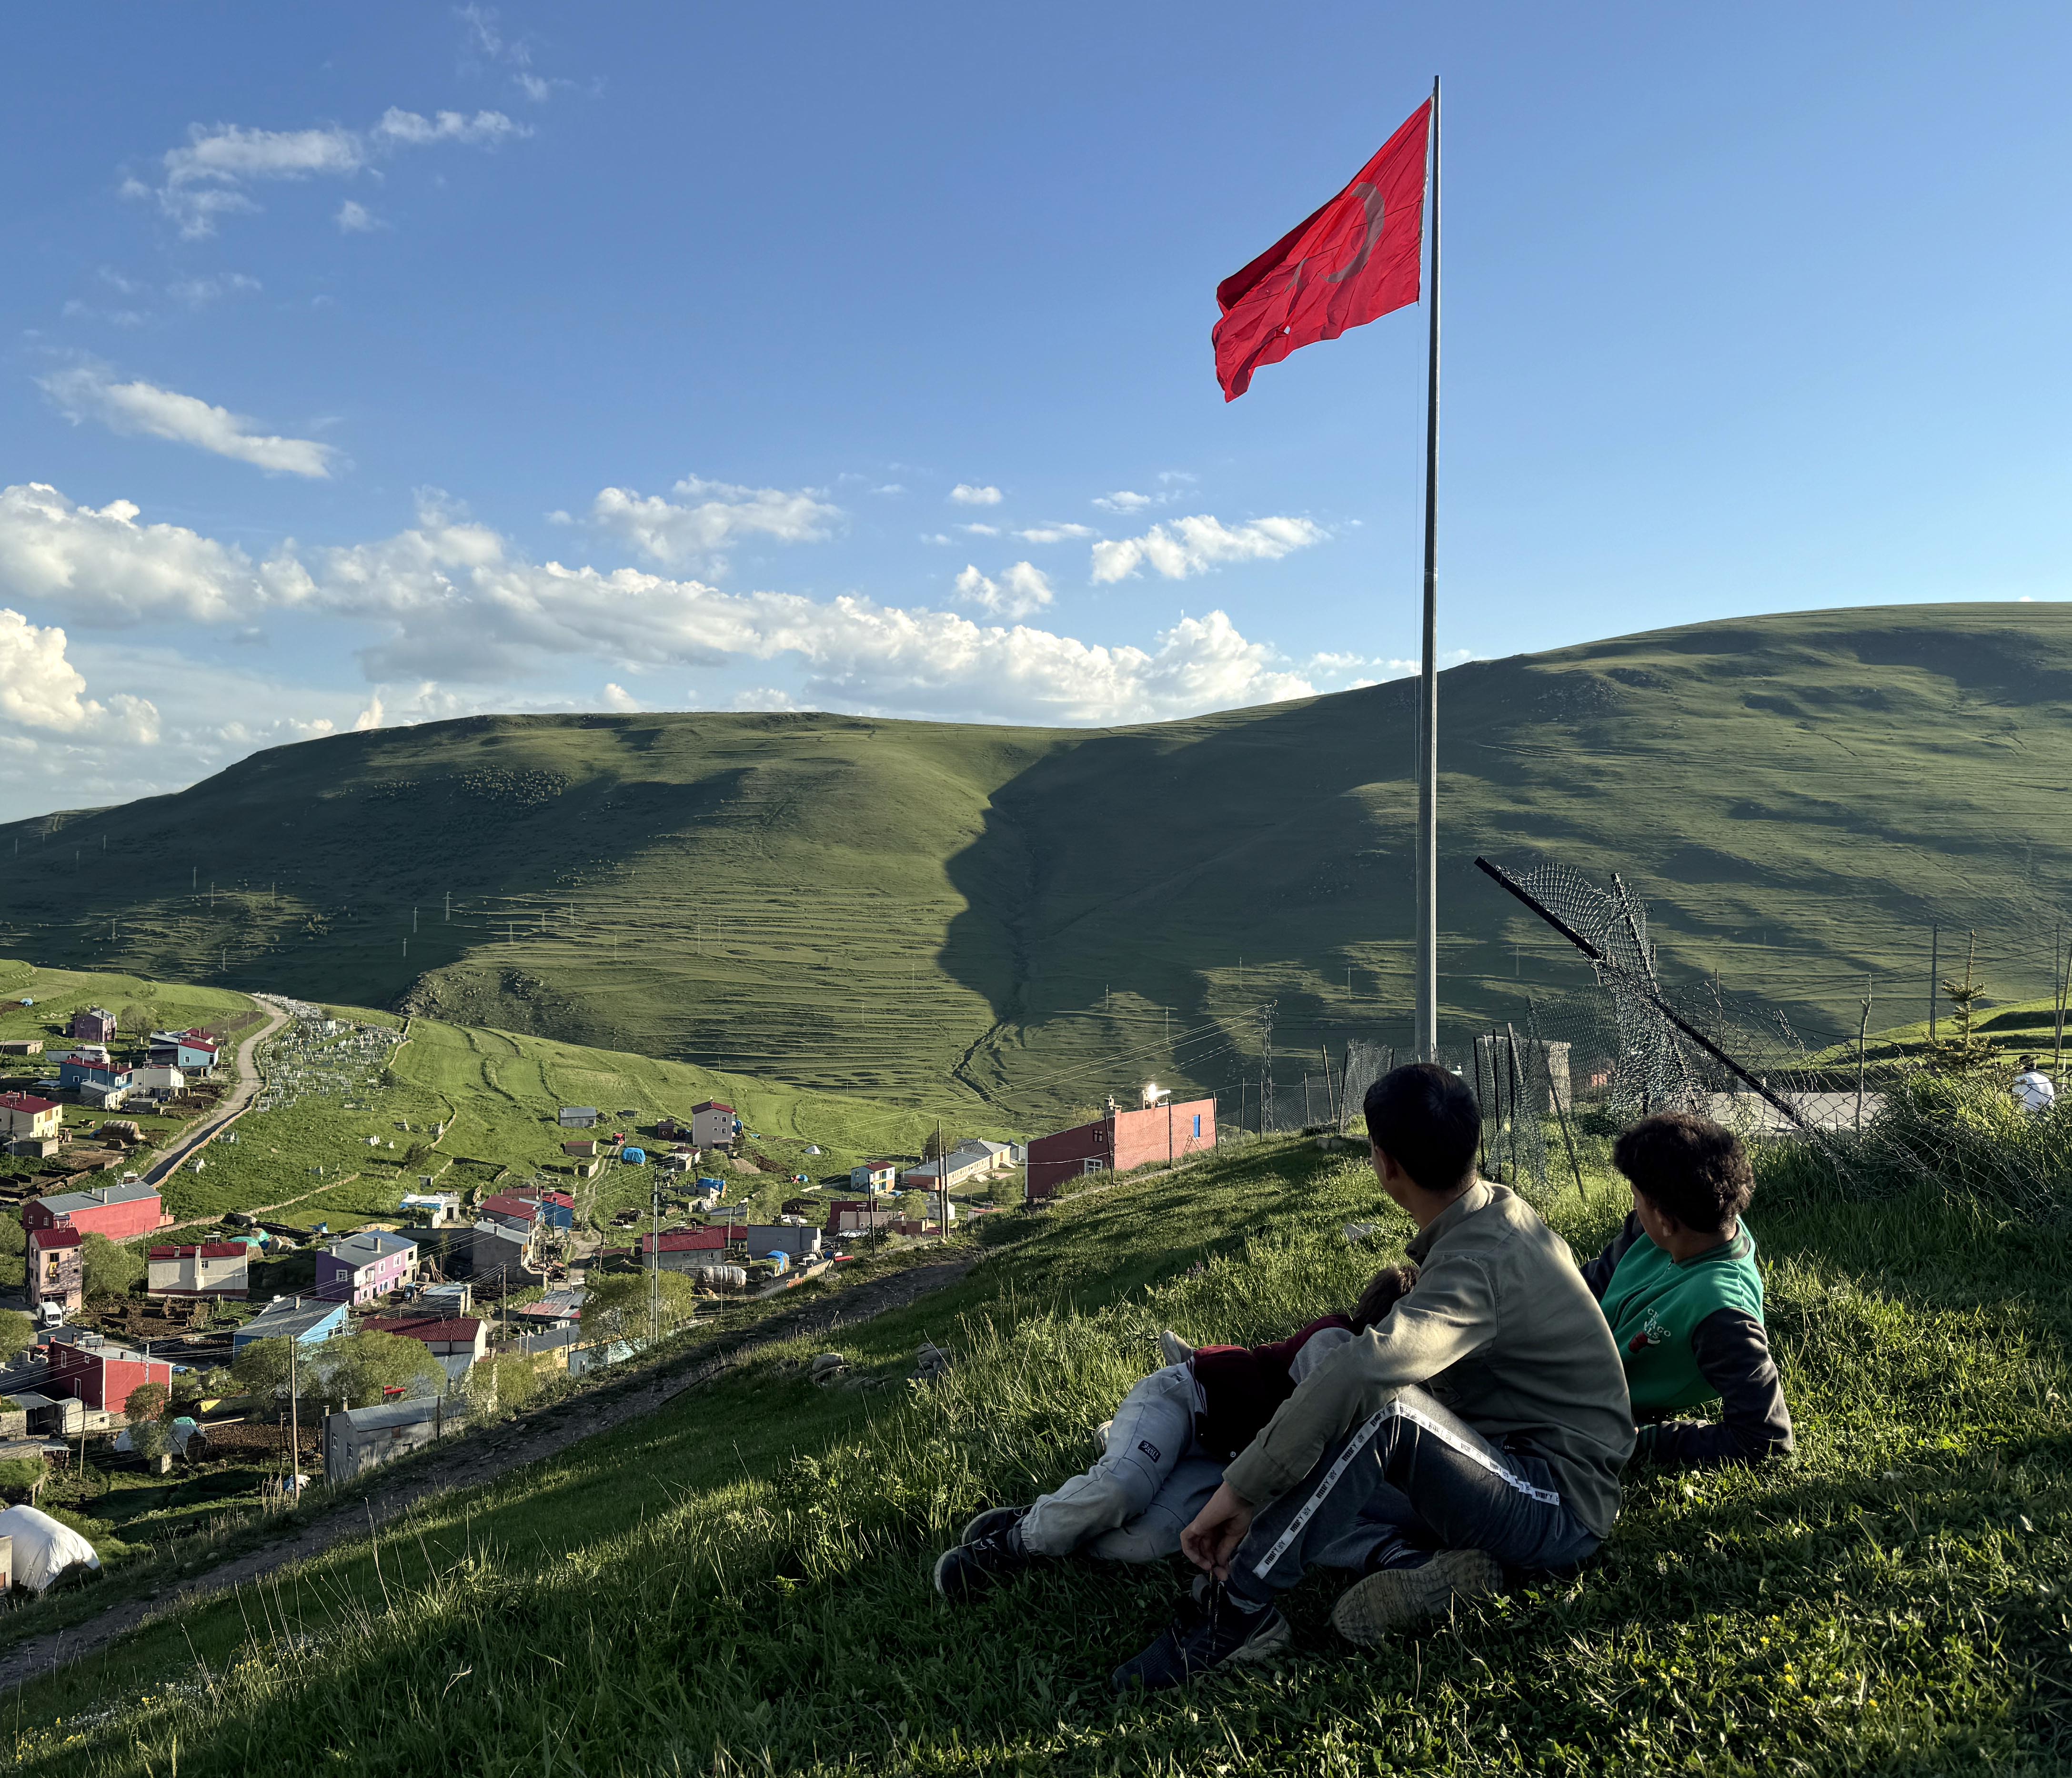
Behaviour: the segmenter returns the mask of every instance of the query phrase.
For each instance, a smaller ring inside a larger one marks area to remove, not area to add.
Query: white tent
[[[37,1593],[45,1591],[64,1569],[78,1562],[96,1569],[101,1566],[91,1543],[81,1534],[33,1507],[21,1505],[0,1511],[0,1537],[11,1537],[14,1581]]]

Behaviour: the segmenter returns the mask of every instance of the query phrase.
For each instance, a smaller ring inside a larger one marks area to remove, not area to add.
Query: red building
[[[1025,1200],[1032,1202],[1049,1199],[1067,1180],[1083,1175],[1108,1171],[1124,1171],[1154,1163],[1167,1163],[1215,1146],[1215,1101],[1212,1097],[1134,1110],[1112,1109],[1103,1120],[1034,1139],[1029,1143]]]
[[[117,1414],[125,1409],[131,1391],[146,1382],[162,1385],[170,1389],[173,1377],[172,1365],[122,1347],[82,1342],[76,1344],[56,1341],[43,1349],[50,1366],[47,1389],[52,1393],[71,1395],[89,1406]]]
[[[158,1189],[140,1183],[96,1188],[29,1200],[23,1207],[19,1216],[25,1230],[43,1228],[68,1228],[81,1233],[97,1233],[115,1241],[151,1232],[172,1221],[164,1215]]]

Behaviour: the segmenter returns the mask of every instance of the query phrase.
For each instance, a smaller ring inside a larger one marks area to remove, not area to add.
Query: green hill
[[[783,714],[495,717],[331,737],[258,755],[180,794],[18,824],[0,834],[0,945],[47,962],[417,1008],[448,1019],[924,1104],[984,1100],[1007,1122],[1033,1122],[1150,1075],[1225,1089],[1253,1046],[1253,1007],[1274,999],[1280,1079],[1351,1034],[1401,1042],[1408,1029],[1412,685],[1401,681],[1313,700],[1127,730],[1055,731]],[[1564,949],[1471,871],[1473,855],[1552,854],[1594,874],[1618,869],[1654,901],[1663,971],[1775,999],[1812,1035],[1854,1024],[1865,973],[1879,977],[1879,1019],[1926,1010],[1930,924],[1980,929],[1983,971],[1996,999],[2046,995],[2054,912],[2072,889],[2062,801],[2072,780],[2072,613],[2062,605],[1973,605],[1814,613],[1707,624],[1459,667],[1442,676],[1443,996],[1448,1024],[1518,1016],[1527,988],[1578,982]]]
[[[1884,1208],[1770,1192],[1758,1201],[1770,1329],[1798,1435],[1794,1459],[1757,1472],[1629,1473],[1626,1509],[1601,1556],[1574,1583],[1517,1590],[1384,1648],[1351,1650],[1326,1621],[1343,1578],[1320,1574],[1290,1596],[1296,1644],[1285,1657],[1170,1697],[1114,1698],[1108,1673],[1158,1632],[1186,1585],[1177,1564],[1130,1570],[1064,1562],[954,1613],[930,1589],[929,1561],[974,1510],[1050,1488],[1091,1457],[1089,1431],[1156,1358],[1161,1326],[1198,1340],[1259,1340],[1344,1303],[1409,1229],[1363,1170],[1291,1142],[1224,1152],[1178,1173],[1127,1179],[1042,1216],[997,1219],[1005,1240],[956,1287],[829,1339],[767,1349],[739,1372],[486,1487],[437,1493],[373,1533],[172,1613],[18,1689],[14,1767],[36,1774],[516,1772],[1299,1774],[2062,1772],[2072,1746],[2063,1686],[2072,1513],[2063,1402],[2071,1393],[2065,1231],[1977,1215],[1932,1190]],[[1554,1224],[1587,1252],[1616,1224],[1618,1202],[1602,1178],[1591,1202],[1551,1200]],[[800,1364],[833,1347],[870,1387],[814,1388]],[[906,1382],[923,1337],[956,1355],[940,1382]],[[1339,1232],[1348,1218],[1381,1220],[1375,1245],[1350,1249]]]

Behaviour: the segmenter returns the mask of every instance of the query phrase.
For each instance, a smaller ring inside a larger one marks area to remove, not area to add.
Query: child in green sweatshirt
[[[1622,1356],[1639,1435],[1635,1455],[1663,1465],[1691,1467],[1758,1463],[1791,1451],[1792,1426],[1762,1323],[1763,1292],[1753,1237],[1741,1217],[1753,1194],[1753,1170],[1739,1139],[1715,1122],[1687,1113],[1663,1113],[1640,1121],[1618,1139],[1613,1163],[1632,1185],[1634,1208],[1620,1234],[1581,1273],[1609,1322]],[[1717,1399],[1722,1408],[1716,1424],[1671,1417]]]

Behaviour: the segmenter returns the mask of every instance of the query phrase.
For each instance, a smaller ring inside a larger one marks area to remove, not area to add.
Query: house
[[[404,1195],[400,1200],[400,1212],[414,1220],[421,1218],[435,1228],[458,1220],[462,1195],[457,1192],[419,1192]]]
[[[316,1257],[315,1293],[321,1295],[361,1304],[398,1289],[407,1282],[416,1262],[417,1243],[401,1235],[386,1230],[364,1230],[329,1244]]]
[[[146,1290],[150,1294],[245,1299],[249,1294],[249,1250],[242,1241],[184,1245],[154,1245],[148,1249]]]
[[[818,1226],[747,1224],[745,1230],[745,1241],[750,1253],[762,1257],[781,1250],[792,1259],[802,1261],[818,1257],[822,1247],[822,1229]]]
[[[894,1230],[902,1218],[902,1213],[895,1206],[865,1200],[859,1202],[838,1200],[830,1204],[825,1232],[828,1236]]]
[[[598,1147],[595,1138],[578,1138],[564,1142],[561,1146],[564,1153],[571,1157],[586,1159],[594,1157]]]
[[[95,1080],[82,1080],[77,1089],[80,1101],[84,1105],[101,1110],[117,1110],[125,1105],[132,1093],[132,1085],[126,1076],[120,1080],[105,1082]]]
[[[895,1188],[899,1171],[899,1162],[887,1159],[865,1160],[851,1169],[849,1182],[853,1188],[878,1193],[891,1192]]]
[[[693,1106],[690,1126],[690,1140],[700,1148],[726,1148],[730,1146],[742,1129],[735,1109],[722,1102],[709,1101]]]
[[[60,1059],[58,1080],[61,1088],[83,1089],[90,1085],[103,1089],[127,1090],[132,1084],[133,1074],[129,1065],[75,1054]]]
[[[419,1341],[426,1345],[445,1370],[450,1384],[462,1381],[471,1366],[487,1355],[488,1344],[487,1323],[474,1316],[442,1319],[421,1315],[388,1318],[371,1318],[361,1323],[361,1331],[380,1331]]]
[[[44,1046],[41,1039],[0,1040],[0,1055],[12,1055],[29,1056],[42,1055]]]
[[[105,1009],[96,1006],[73,1013],[68,1027],[68,1035],[73,1039],[104,1044],[113,1042],[117,1035],[118,1022],[115,1015]]]
[[[530,1228],[522,1231],[498,1219],[479,1219],[460,1243],[449,1249],[446,1270],[462,1273],[499,1297],[507,1290],[524,1289],[544,1282],[542,1275],[530,1267]]]
[[[25,1229],[43,1228],[72,1228],[81,1233],[98,1233],[116,1241],[151,1232],[172,1221],[164,1213],[157,1187],[141,1183],[126,1183],[27,1201],[21,1208],[20,1219]]]
[[[572,1233],[575,1222],[575,1207],[573,1195],[557,1190],[549,1190],[541,1194],[539,1201],[541,1218],[549,1228]]]
[[[148,1061],[154,1067],[173,1067],[184,1072],[209,1076],[217,1064],[218,1044],[197,1028],[182,1031],[154,1031],[150,1034]]]
[[[591,1129],[596,1127],[600,1114],[597,1108],[565,1106],[559,1109],[558,1122],[561,1127],[576,1129]]]
[[[0,1093],[0,1129],[10,1138],[56,1138],[61,1134],[63,1122],[62,1108],[55,1101],[25,1093]]]
[[[931,1191],[954,1187],[997,1170],[995,1154],[1005,1153],[1005,1146],[974,1141],[960,1144],[940,1160],[924,1162],[905,1171],[900,1182],[906,1189]]]
[[[81,1331],[76,1342],[54,1341],[45,1348],[49,1368],[46,1393],[69,1395],[89,1407],[117,1414],[125,1410],[131,1391],[146,1383],[157,1383],[171,1390],[174,1366],[123,1346],[105,1341],[101,1335]]]
[[[425,1313],[442,1319],[452,1319],[467,1315],[471,1311],[471,1287],[465,1282],[427,1286],[418,1292],[416,1301]]]
[[[506,1226],[513,1233],[526,1237],[543,1220],[541,1202],[532,1196],[514,1193],[498,1193],[486,1199],[479,1208],[478,1216]]]
[[[1215,1101],[1211,1097],[1127,1111],[1112,1106],[1104,1119],[1032,1140],[1028,1146],[1024,1201],[1036,1202],[1051,1198],[1067,1179],[1106,1170],[1124,1171],[1155,1162],[1171,1163],[1190,1154],[1213,1149],[1215,1142]]]
[[[573,1286],[548,1290],[538,1302],[521,1307],[512,1313],[529,1324],[543,1327],[572,1326],[580,1322],[582,1303],[587,1293],[582,1286]]]
[[[155,1066],[147,1064],[130,1068],[130,1084],[133,1093],[155,1098],[174,1097],[184,1092],[187,1084],[185,1075],[179,1068],[170,1066]]]
[[[25,1282],[31,1308],[54,1302],[68,1313],[83,1307],[83,1236],[71,1229],[30,1229],[25,1237]]]
[[[300,1345],[317,1345],[346,1332],[347,1315],[343,1303],[297,1298],[277,1299],[254,1319],[234,1330],[232,1339],[232,1356],[255,1341],[268,1339],[292,1339]]]
[[[325,1479],[334,1483],[344,1480],[430,1443],[450,1433],[467,1429],[469,1411],[465,1398],[444,1395],[419,1400],[407,1400],[326,1414],[323,1424]]]
[[[720,1227],[665,1232],[660,1237],[660,1254],[656,1255],[657,1238],[652,1232],[640,1237],[639,1250],[643,1265],[652,1263],[664,1270],[688,1273],[722,1261],[728,1243],[728,1231]]]

